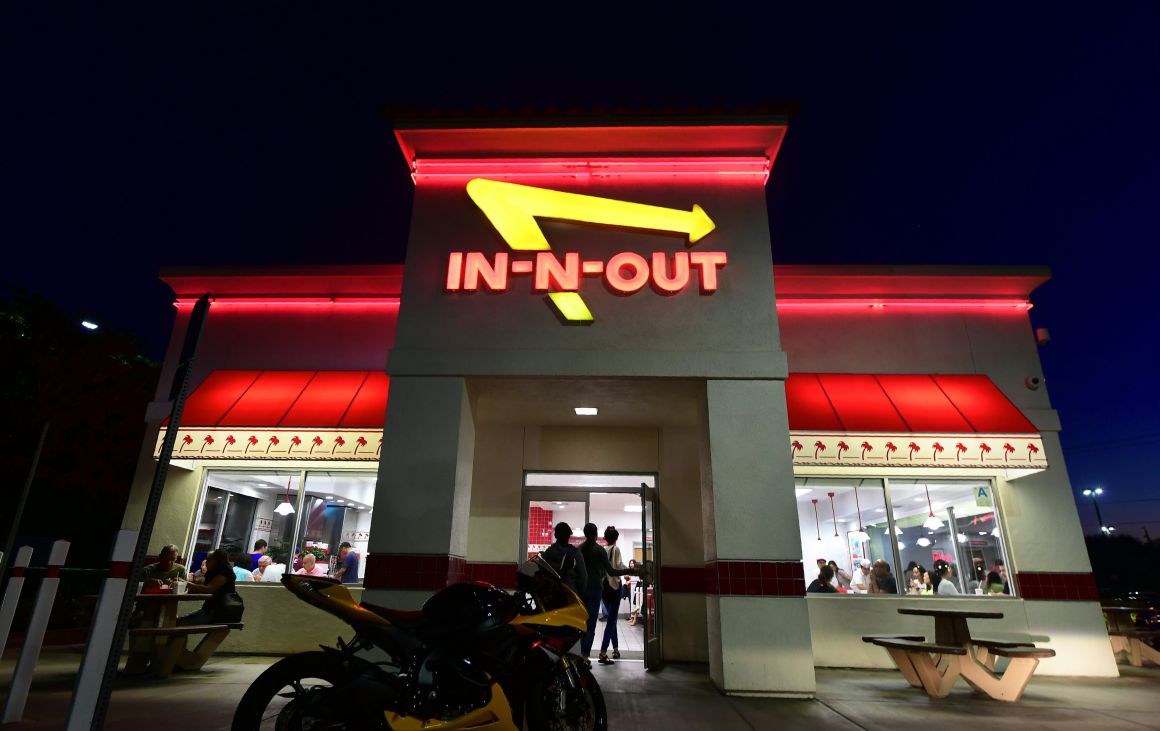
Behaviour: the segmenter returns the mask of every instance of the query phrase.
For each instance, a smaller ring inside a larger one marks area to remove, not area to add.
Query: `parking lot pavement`
[[[959,728],[1016,729],[1160,729],[1160,670],[1121,667],[1121,679],[1034,678],[1019,704],[1003,704],[972,692],[963,684],[946,699],[935,701],[908,687],[897,672],[818,669],[818,698],[811,700],[725,697],[709,681],[706,666],[670,665],[660,671],[645,673],[638,662],[620,662],[613,666],[593,667],[606,696],[612,730],[639,729],[730,731],[756,729],[864,729],[942,731]],[[106,727],[111,731],[140,731],[144,728],[163,728],[167,731],[227,729],[235,706],[250,682],[276,658],[244,656],[225,656],[212,659],[201,672],[180,673],[165,681],[147,680],[119,681],[114,692]],[[53,651],[43,654],[23,723],[3,726],[7,729],[60,729],[65,719],[79,654]],[[15,657],[6,656],[0,664],[0,692],[6,693]]]

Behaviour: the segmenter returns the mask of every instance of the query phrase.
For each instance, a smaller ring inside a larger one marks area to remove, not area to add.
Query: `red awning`
[[[896,375],[795,373],[790,375],[786,385],[789,424],[792,431],[811,432],[982,434],[1038,434],[1037,430],[985,375]]]
[[[389,378],[385,373],[370,371],[258,371],[221,370],[212,372],[188,398],[183,416],[183,427],[245,427],[264,428],[287,427],[345,428],[382,429],[388,396]]]

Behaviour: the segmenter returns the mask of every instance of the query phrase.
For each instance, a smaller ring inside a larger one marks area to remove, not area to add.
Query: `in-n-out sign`
[[[585,277],[600,277],[611,290],[627,296],[649,285],[659,293],[670,295],[683,291],[696,281],[702,294],[711,294],[718,289],[718,271],[728,263],[727,253],[706,251],[654,252],[648,256],[633,252],[620,252],[607,260],[582,258],[578,252],[567,252],[561,257],[553,253],[535,219],[539,217],[688,234],[690,246],[709,234],[716,226],[697,204],[688,211],[475,178],[467,184],[467,191],[515,253],[498,252],[490,256],[480,252],[452,252],[448,258],[445,285],[448,292],[507,291],[513,276],[530,275],[532,291],[546,293],[567,321],[592,321],[594,317],[579,294]],[[519,252],[537,252],[525,258]]]

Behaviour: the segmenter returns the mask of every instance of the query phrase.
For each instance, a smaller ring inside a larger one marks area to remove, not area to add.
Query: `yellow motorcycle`
[[[318,731],[322,729],[389,729],[393,731],[517,730],[591,731],[608,729],[605,702],[587,659],[568,653],[585,632],[588,611],[546,560],[537,556],[517,569],[517,590],[511,594],[484,582],[450,584],[429,598],[418,612],[404,612],[354,600],[348,590],[338,581],[321,577],[284,575],[281,582],[297,597],[344,620],[356,633],[349,643],[339,639],[337,647],[285,657],[262,673],[247,690],[234,714],[232,730]]]

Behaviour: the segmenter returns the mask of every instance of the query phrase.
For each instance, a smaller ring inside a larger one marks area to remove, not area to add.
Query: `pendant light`
[[[837,529],[836,513],[834,500],[835,492],[828,492],[827,494],[831,503],[832,519],[832,523],[834,530],[834,536],[835,538],[839,537],[839,533]]]
[[[924,484],[924,489],[926,492],[926,497],[928,504],[929,515],[923,524],[924,527],[932,531],[937,530],[943,527],[944,523],[939,519],[934,514],[929,493],[929,486]]]
[[[290,501],[290,492],[291,480],[288,480],[285,501],[277,506],[274,512],[283,516],[289,515],[294,513],[295,509]]]
[[[857,485],[854,486],[854,491],[858,521],[858,530],[850,534],[852,538],[860,542],[867,542],[870,540],[870,536],[866,532],[862,520],[860,510],[860,504]]]
[[[817,506],[818,499],[810,499],[813,506],[815,514],[815,519],[817,534],[817,540],[821,542],[820,529],[820,523]]]

